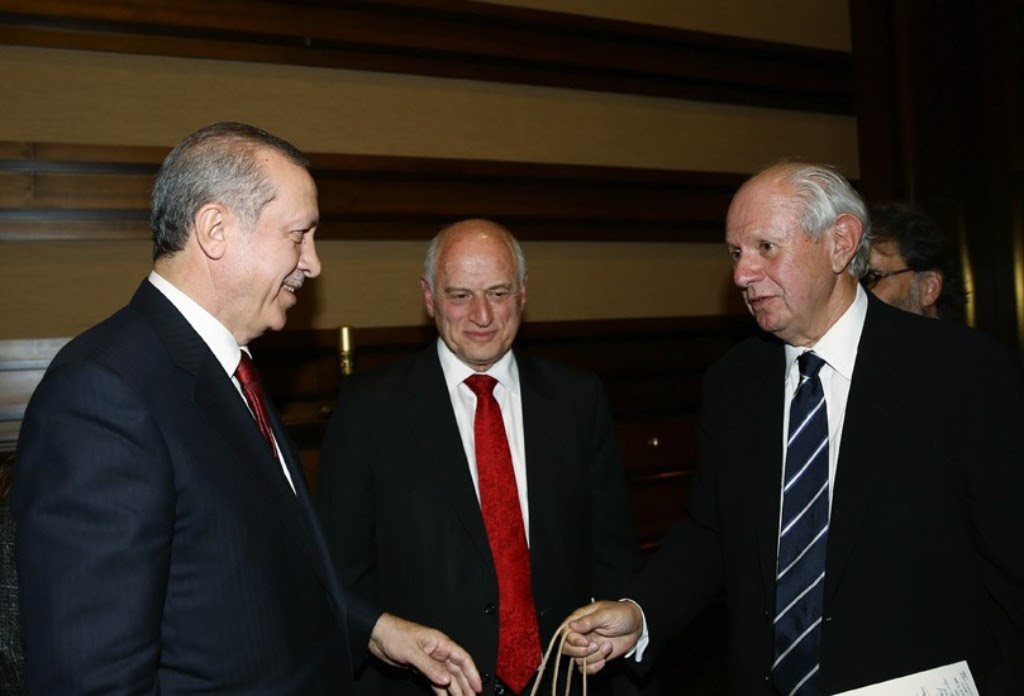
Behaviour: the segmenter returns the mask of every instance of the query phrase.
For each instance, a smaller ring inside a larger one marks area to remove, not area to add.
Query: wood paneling
[[[730,197],[743,180],[743,175],[587,166],[359,155],[311,154],[311,169],[320,191],[321,239],[430,239],[442,225],[469,216],[493,217],[513,227],[521,240],[593,240],[718,242]],[[159,164],[168,151],[163,148],[0,142],[0,240],[33,239],[149,239],[149,196]]]
[[[0,44],[303,65],[550,86],[844,114],[853,113],[851,62],[847,53],[549,12],[454,0],[350,0],[346,2],[305,0],[109,0],[4,0],[0,14]]]
[[[858,94],[865,95],[857,104],[862,188],[870,204],[892,199],[909,201],[928,213],[951,238],[962,240],[974,283],[968,300],[975,325],[1018,349],[1024,349],[1024,299],[1016,291],[1024,264],[1024,232],[1014,213],[1022,203],[1020,188],[1013,183],[1024,178],[1024,117],[1024,2],[1020,0],[994,0],[977,4],[952,0],[910,0],[894,3],[883,0],[850,0]]]
[[[42,339],[0,340],[0,453],[10,453],[14,450],[26,406],[30,397],[56,352],[67,342],[68,338],[46,338]]]

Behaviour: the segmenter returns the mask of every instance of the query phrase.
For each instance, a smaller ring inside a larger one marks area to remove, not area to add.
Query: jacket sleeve
[[[155,688],[159,653],[161,620],[174,526],[173,484],[167,453],[145,397],[134,391],[110,370],[88,362],[64,364],[50,371],[33,396],[24,419],[11,502],[18,528],[17,559],[29,683],[36,693],[151,693]]]

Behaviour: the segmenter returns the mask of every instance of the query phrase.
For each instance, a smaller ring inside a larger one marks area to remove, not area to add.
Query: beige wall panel
[[[523,244],[531,268],[528,284],[527,319],[538,320],[657,317],[714,315],[732,311],[745,311],[736,302],[739,294],[731,284],[732,263],[722,244],[543,243]]]
[[[821,48],[846,51],[851,49],[848,0],[477,0],[485,2],[629,21]]]
[[[856,177],[856,122],[851,118],[567,90],[309,68],[9,47],[0,47],[0,71],[5,77],[0,98],[0,139],[169,146],[193,129],[215,120],[236,119],[257,123],[311,151],[465,158],[724,171],[751,171],[789,154],[834,162]],[[540,243],[527,245],[533,267],[528,314],[534,320],[584,319],[717,314],[726,308],[729,262],[718,245]],[[149,266],[149,243],[139,242],[0,242],[0,271],[18,291],[0,300],[0,337],[73,335],[123,305]],[[413,324],[424,319],[417,286],[423,242],[321,242],[326,274],[306,289],[292,316],[292,326],[330,327],[344,322],[362,327]]]
[[[850,175],[857,176],[856,129],[855,118],[580,91],[314,68],[9,47],[0,47],[0,74],[4,74],[4,108],[0,114],[0,139],[170,146],[195,128],[221,119],[250,121],[289,139],[305,150],[318,151],[742,172],[753,171],[783,155],[837,163]]]
[[[728,284],[730,263],[721,245],[582,243],[525,243],[530,269],[527,318],[534,321],[719,314],[735,307]],[[0,248],[4,275],[13,291],[0,297],[0,339],[75,335],[125,304],[141,279],[148,273],[150,245],[144,242],[2,242]],[[427,321],[418,284],[425,242],[357,242],[325,241],[318,245],[323,265],[323,275],[305,286],[289,319],[289,327],[327,328],[345,323],[357,326],[384,326],[416,324]]]
[[[125,304],[143,277],[150,271],[151,244],[146,242],[63,242],[0,242],[0,271],[8,281],[11,291],[0,295],[0,338],[58,337],[75,335]]]

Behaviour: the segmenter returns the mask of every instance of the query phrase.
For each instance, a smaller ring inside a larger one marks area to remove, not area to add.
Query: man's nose
[[[315,243],[312,238],[308,238],[303,241],[299,262],[299,268],[307,278],[315,278],[321,273],[321,264],[315,248]]]
[[[493,317],[493,313],[489,303],[485,294],[474,298],[471,308],[470,317],[477,325],[485,326],[491,323]]]
[[[747,287],[760,278],[762,274],[760,265],[748,257],[741,256],[734,262],[733,281],[736,286],[742,289]]]

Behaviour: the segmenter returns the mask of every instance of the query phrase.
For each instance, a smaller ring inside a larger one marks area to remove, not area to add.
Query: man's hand
[[[632,649],[637,643],[643,629],[643,615],[638,605],[631,601],[599,601],[576,610],[567,620],[570,631],[563,647],[563,654],[573,657],[580,668],[585,657],[587,674],[594,674],[601,670],[607,661],[617,658]]]
[[[428,678],[436,694],[468,695],[482,692],[482,682],[474,662],[467,652],[441,632],[385,613],[378,620],[371,634],[369,649],[376,657],[393,666],[414,667]]]

